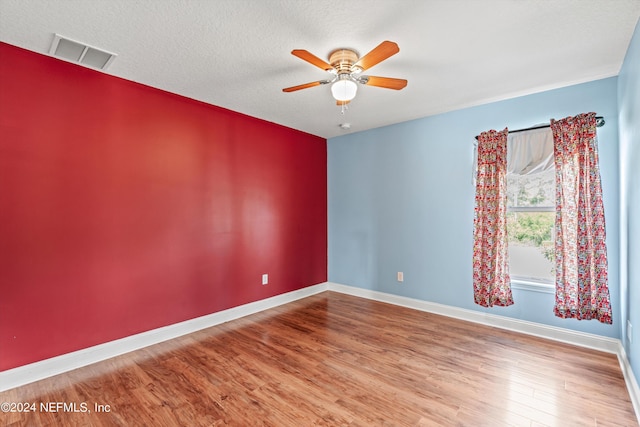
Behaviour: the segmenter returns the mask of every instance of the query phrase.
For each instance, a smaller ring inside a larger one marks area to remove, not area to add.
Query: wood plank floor
[[[316,426],[638,426],[616,356],[489,327],[327,291],[302,300],[15,389],[0,393],[0,402],[36,403],[36,412],[0,414],[0,424],[14,426],[132,426]],[[41,407],[58,403],[76,404],[76,412],[67,412],[73,407],[56,407],[60,412],[44,412]],[[96,412],[96,405],[108,406],[109,412]]]

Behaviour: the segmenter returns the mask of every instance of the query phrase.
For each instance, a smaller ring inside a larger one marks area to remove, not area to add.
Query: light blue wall
[[[333,138],[328,141],[329,281],[469,309],[618,338],[620,334],[618,147],[617,78],[615,77],[447,113],[376,129]],[[614,322],[612,326],[593,321],[562,320],[553,315],[554,294],[514,290],[515,306],[485,309],[473,303],[472,284],[472,246],[474,191],[472,180],[473,136],[490,129],[520,128],[590,111],[605,117],[607,124],[598,130],[610,268],[609,274]],[[397,271],[404,271],[404,283],[396,282]]]
[[[621,252],[621,304],[624,322],[629,319],[633,325],[632,342],[628,339],[624,326],[622,340],[636,378],[640,384],[640,23],[638,23],[618,79],[618,98],[620,145],[620,182],[621,196],[620,200]]]

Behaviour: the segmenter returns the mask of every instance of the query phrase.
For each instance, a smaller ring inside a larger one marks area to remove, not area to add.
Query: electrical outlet
[[[403,276],[403,272],[397,272],[397,281],[399,282],[403,282],[404,278]]]
[[[262,277],[262,285],[267,285],[268,283],[268,274],[263,274]]]
[[[632,331],[632,325],[630,321],[631,320],[627,320],[627,338],[630,344],[631,343],[632,343],[633,336]]]

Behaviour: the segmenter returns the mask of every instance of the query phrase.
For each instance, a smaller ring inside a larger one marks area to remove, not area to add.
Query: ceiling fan
[[[328,63],[305,50],[295,49],[291,53],[295,56],[332,74],[330,78],[286,88],[282,92],[292,92],[320,85],[332,84],[331,91],[338,104],[344,106],[354,98],[359,84],[398,90],[403,89],[407,84],[407,80],[394,78],[362,75],[361,73],[399,52],[399,47],[395,42],[384,41],[361,58],[356,51],[347,48],[337,49],[330,53]]]

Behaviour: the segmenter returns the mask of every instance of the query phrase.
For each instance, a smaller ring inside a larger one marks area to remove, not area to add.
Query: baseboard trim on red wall
[[[181,336],[320,293],[328,290],[455,318],[576,345],[610,353],[617,355],[636,415],[640,420],[640,389],[620,340],[481,312],[355,287],[329,282],[325,282],[294,291],[211,314],[81,350],[8,370],[0,373],[0,391],[4,391],[59,374]]]
[[[294,291],[239,306],[193,319],[127,337],[37,362],[0,372],[0,392],[24,385],[114,357],[149,346],[262,311],[301,299],[327,290],[327,283],[321,283]]]

